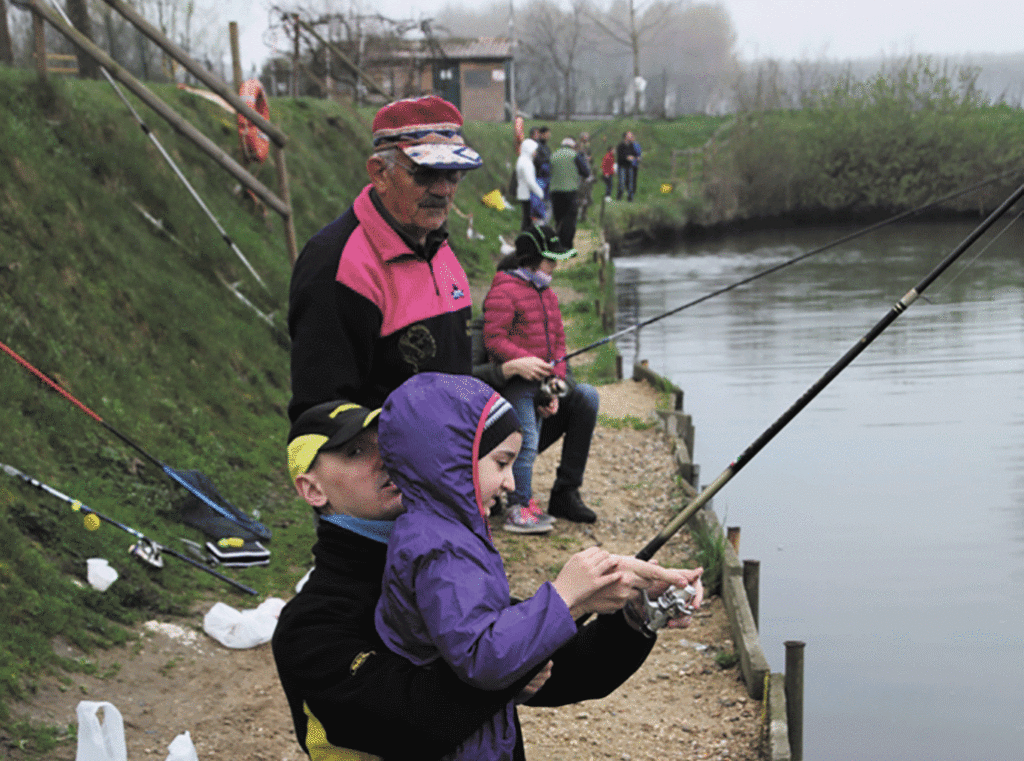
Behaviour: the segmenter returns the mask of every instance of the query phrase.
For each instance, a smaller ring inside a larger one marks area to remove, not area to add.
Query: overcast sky
[[[958,0],[862,0],[855,2],[836,0],[723,0],[737,32],[739,56],[747,60],[758,57],[819,59],[823,57],[842,59],[909,53],[947,54],[1024,52],[1024,2],[1008,0],[978,6]],[[245,71],[273,53],[262,41],[267,23],[267,0],[199,0],[198,4],[216,8],[226,32],[227,21],[239,22]],[[429,16],[443,6],[446,0],[373,0],[363,0],[368,6],[394,18]],[[471,0],[461,3],[471,8]]]

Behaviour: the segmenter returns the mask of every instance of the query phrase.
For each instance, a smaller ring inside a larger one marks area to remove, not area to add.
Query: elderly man
[[[388,393],[413,374],[427,370],[470,374],[471,346],[467,331],[472,305],[467,277],[447,242],[446,220],[463,173],[482,165],[481,157],[462,139],[462,116],[455,106],[435,96],[393,102],[379,110],[373,122],[373,152],[365,163],[370,181],[347,211],[311,238],[299,256],[292,274],[288,321],[292,340],[290,417],[293,422],[305,410],[328,399],[345,398],[370,407],[379,407]]]

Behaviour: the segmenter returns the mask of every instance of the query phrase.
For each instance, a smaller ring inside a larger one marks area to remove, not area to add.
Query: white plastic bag
[[[127,761],[127,755],[122,715],[114,705],[108,702],[80,701],[77,707],[78,728],[77,733],[77,747],[75,761]],[[101,709],[103,713],[102,724],[98,714]]]
[[[306,583],[309,579],[314,568],[310,568],[306,573],[296,584],[295,588],[295,592],[297,593],[301,592]]]
[[[90,585],[101,592],[106,590],[118,577],[118,573],[114,568],[110,566],[107,560],[102,558],[89,558],[87,561],[87,580]]]
[[[223,603],[218,602],[204,615],[203,628],[206,633],[228,648],[237,649],[248,649],[270,641],[281,610],[286,602],[279,598],[269,598],[253,610],[239,611]]]
[[[169,754],[164,761],[199,761],[197,753],[188,731],[178,735],[169,745],[168,748]]]

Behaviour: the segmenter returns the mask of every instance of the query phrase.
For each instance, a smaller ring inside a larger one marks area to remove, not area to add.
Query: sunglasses
[[[457,184],[465,177],[465,171],[456,169],[438,169],[416,165],[412,168],[407,167],[404,163],[396,160],[395,164],[409,175],[415,184],[422,187],[430,187],[442,180],[449,183]]]

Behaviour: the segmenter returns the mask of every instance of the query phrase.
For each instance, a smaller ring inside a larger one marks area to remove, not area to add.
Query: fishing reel
[[[553,398],[564,398],[569,392],[569,386],[567,382],[558,376],[552,375],[544,379],[535,395],[534,400],[535,406],[539,408],[546,407],[550,404]]]
[[[648,634],[652,635],[659,629],[666,625],[668,621],[679,617],[692,615],[695,609],[689,604],[696,593],[694,586],[688,585],[681,590],[671,585],[659,598],[651,600],[646,591],[642,592],[640,610],[633,609],[636,623]]]
[[[140,538],[139,541],[131,546],[127,552],[151,566],[157,568],[163,568],[163,559],[160,552],[161,547],[151,540],[144,538]]]

